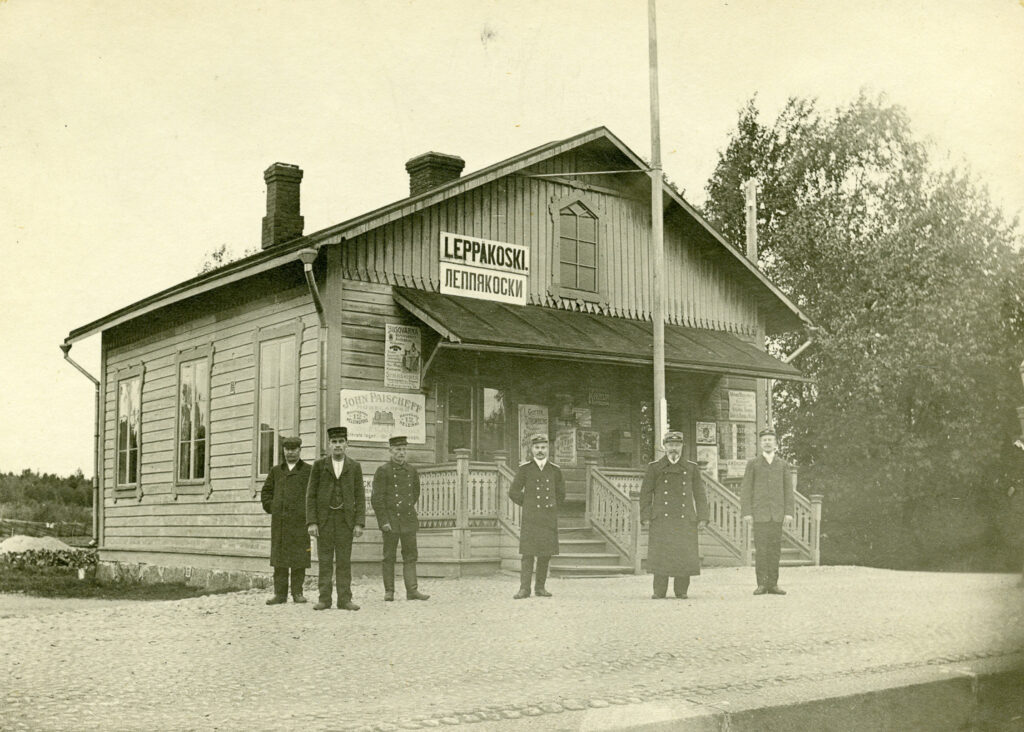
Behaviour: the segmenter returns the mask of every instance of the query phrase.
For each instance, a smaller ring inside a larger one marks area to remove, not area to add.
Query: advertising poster
[[[349,441],[387,442],[391,436],[406,435],[410,444],[425,444],[425,395],[367,390],[340,390],[340,423],[347,427]]]
[[[520,461],[524,462],[531,458],[529,443],[530,436],[538,433],[549,434],[548,421],[548,411],[546,406],[521,404],[518,407],[519,443],[520,447]]]
[[[577,440],[577,450],[584,451],[596,452],[600,451],[600,432],[593,430],[581,430],[578,431]]]
[[[696,462],[701,465],[703,471],[709,475],[717,481],[719,479],[718,470],[718,446],[704,445],[696,447]]]
[[[696,443],[699,445],[717,445],[717,423],[713,422],[702,422],[698,421],[696,424]]]
[[[553,462],[562,467],[574,467],[576,464],[576,429],[569,429],[557,432],[551,458]]]
[[[737,422],[756,422],[756,393],[751,391],[728,390],[729,404],[729,420]]]
[[[742,459],[732,459],[722,461],[726,469],[726,478],[742,478],[745,472],[746,465],[747,461]]]
[[[388,388],[416,390],[420,389],[421,333],[418,327],[388,323],[386,327],[384,370],[384,384]]]

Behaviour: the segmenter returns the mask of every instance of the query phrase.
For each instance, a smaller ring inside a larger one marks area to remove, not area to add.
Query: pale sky
[[[429,150],[461,155],[470,172],[540,144],[604,124],[640,155],[650,157],[646,0],[629,0],[234,1],[0,0],[0,241],[3,247],[0,379],[0,471],[92,472],[93,385],[62,359],[58,346],[72,329],[197,274],[206,253],[226,242],[237,252],[259,244],[266,199],[262,171],[275,160],[302,167],[302,208],[307,234],[407,195],[406,159]],[[788,96],[814,96],[827,107],[848,103],[863,87],[906,107],[918,135],[933,140],[939,160],[968,163],[1006,212],[1017,213],[1024,204],[1024,0],[738,0],[660,0],[658,11],[664,171],[697,203],[743,104],[755,93],[769,122]],[[98,377],[98,336],[76,345],[70,354]]]

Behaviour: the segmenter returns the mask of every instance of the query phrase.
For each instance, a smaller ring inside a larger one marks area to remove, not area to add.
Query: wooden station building
[[[420,574],[452,577],[517,566],[518,510],[505,496],[513,468],[528,456],[523,440],[534,431],[550,434],[552,459],[566,472],[568,497],[555,575],[641,571],[645,539],[639,524],[636,495],[645,464],[654,458],[650,180],[645,163],[605,127],[533,149],[466,176],[459,157],[428,152],[409,161],[410,195],[394,203],[311,234],[303,234],[299,167],[277,163],[266,170],[267,204],[261,252],[210,271],[71,331],[63,346],[102,333],[98,434],[99,494],[96,519],[101,560],[111,566],[147,566],[161,571],[268,573],[270,521],[257,497],[267,472],[281,457],[281,437],[299,434],[307,462],[325,452],[327,426],[348,426],[351,456],[363,463],[367,487],[393,433],[409,436],[410,460],[422,473]],[[707,470],[713,524],[701,541],[705,564],[749,563],[751,546],[740,521],[735,485],[766,421],[767,379],[801,379],[796,368],[765,353],[765,334],[801,330],[809,321],[740,250],[729,244],[674,189],[664,186],[666,395],[668,422],[687,436],[686,455]],[[786,534],[793,559],[816,562],[820,502],[798,497],[796,529]],[[382,541],[368,505],[367,531],[353,549],[354,572],[376,573]]]

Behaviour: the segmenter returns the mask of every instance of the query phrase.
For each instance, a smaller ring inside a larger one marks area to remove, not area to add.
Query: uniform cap
[[[343,439],[347,440],[347,427],[341,426],[331,427],[327,430],[328,439]]]
[[[668,431],[665,435],[662,442],[666,444],[672,442],[681,443],[685,441],[683,433],[679,431]]]
[[[394,436],[389,439],[389,446],[394,447],[400,446],[404,446],[408,445],[408,440],[406,436]]]
[[[769,429],[764,429],[759,432],[758,435],[759,438],[767,435],[776,436],[776,431],[773,429],[767,428]]]
[[[549,441],[547,435],[542,433],[538,433],[531,436],[529,441],[531,445],[536,444],[547,444]]]
[[[301,447],[302,441],[300,437],[290,436],[282,439],[281,444],[284,449],[296,449]]]

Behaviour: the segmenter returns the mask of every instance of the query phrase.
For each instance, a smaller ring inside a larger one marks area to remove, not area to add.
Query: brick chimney
[[[461,157],[434,152],[427,152],[409,160],[405,166],[410,178],[410,196],[415,196],[454,180],[458,179],[465,165],[465,161]]]
[[[267,213],[262,222],[262,248],[264,249],[302,236],[304,221],[300,213],[300,183],[304,172],[296,165],[281,163],[275,163],[264,171],[264,176],[267,186]]]

